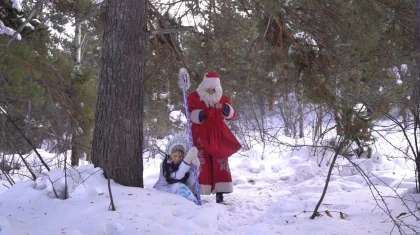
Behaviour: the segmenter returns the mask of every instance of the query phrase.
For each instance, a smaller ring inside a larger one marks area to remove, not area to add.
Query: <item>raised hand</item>
[[[198,157],[196,157],[192,159],[191,163],[197,167],[197,169],[200,165],[200,161]]]
[[[185,162],[190,165],[193,159],[198,157],[197,156],[198,151],[196,147],[191,147],[193,148],[190,148],[185,158],[184,159]]]

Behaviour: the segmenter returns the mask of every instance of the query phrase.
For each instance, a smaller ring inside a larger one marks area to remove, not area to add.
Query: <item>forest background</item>
[[[52,1],[38,0],[1,0],[0,7],[0,167],[2,175],[13,185],[13,171],[26,166],[28,170],[27,177],[34,180],[42,173],[56,167],[68,167],[62,162],[52,166],[39,155],[39,165],[35,167],[27,162],[25,156],[39,148],[58,154],[71,150],[69,167],[78,166],[80,159],[91,161],[104,169],[106,175],[123,185],[143,187],[141,156],[151,157],[162,154],[158,141],[185,128],[185,124],[167,118],[174,110],[183,110],[183,97],[178,85],[178,71],[183,66],[189,71],[193,90],[199,84],[207,71],[215,71],[220,75],[224,92],[230,95],[239,114],[238,119],[229,124],[242,143],[245,150],[252,148],[252,142],[302,147],[280,141],[273,133],[281,133],[294,139],[311,138],[314,151],[331,149],[337,154],[330,161],[332,168],[338,155],[350,158],[370,158],[377,138],[387,138],[374,134],[384,130],[403,132],[406,147],[395,146],[395,150],[414,166],[417,193],[419,193],[420,171],[419,145],[420,115],[419,45],[420,1],[390,1],[386,0],[352,1],[272,1],[224,0],[191,1],[126,1],[130,8],[115,1],[69,0]],[[113,115],[113,120],[100,119],[109,111],[100,105],[118,103],[122,115]],[[267,125],[266,118],[278,116],[281,122]],[[5,157],[14,153],[20,156],[16,161]],[[116,51],[127,52],[127,58],[119,57]],[[137,84],[132,95],[129,84]],[[127,134],[135,136],[134,140],[127,141]],[[107,123],[122,123],[114,128]],[[390,121],[390,125],[382,125],[383,121]],[[112,96],[106,96],[106,91],[111,91]]]

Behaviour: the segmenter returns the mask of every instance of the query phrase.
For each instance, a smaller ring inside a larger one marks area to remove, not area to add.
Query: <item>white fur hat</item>
[[[179,133],[175,135],[174,136],[168,143],[165,151],[167,155],[169,155],[175,150],[182,150],[186,155],[188,148],[188,137],[186,134],[182,133]]]
[[[208,88],[208,87],[212,87],[216,88],[217,87],[221,87],[220,80],[218,74],[215,72],[208,72],[203,79],[202,84],[201,82],[200,86]]]

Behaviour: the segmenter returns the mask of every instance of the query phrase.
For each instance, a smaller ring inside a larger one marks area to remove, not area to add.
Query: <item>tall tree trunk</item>
[[[414,121],[415,122],[414,129],[414,137],[417,138],[416,132],[420,129],[419,124],[419,116],[420,118],[419,111],[420,107],[419,103],[420,93],[420,81],[418,80],[416,84],[416,88],[414,89],[415,93],[415,95],[411,98],[417,102],[416,107],[417,105],[417,109],[413,109]],[[419,147],[417,139],[415,142],[416,150],[417,154],[415,159],[417,168],[417,183],[416,187],[417,189],[417,193],[420,193],[420,152]],[[416,0],[416,5],[417,25],[417,37],[418,49],[420,52],[420,0]]]
[[[74,121],[74,117],[69,117],[71,118],[70,122],[71,134],[71,165],[74,166],[78,166],[79,164],[79,160],[81,157],[82,152],[80,148],[80,134],[78,130],[78,126],[77,123],[78,123],[75,119]]]
[[[146,30],[147,0],[108,0],[105,19],[104,40],[102,55],[102,64],[96,111],[96,120],[92,144],[92,162],[103,169],[107,178],[111,178],[122,185],[143,187],[143,165],[142,161],[143,129],[142,125],[143,111],[143,83],[146,55],[147,34]]]
[[[303,92],[302,79],[303,71],[301,70],[299,70],[298,75],[299,83],[298,87],[297,102],[298,108],[297,106],[298,116],[299,135],[299,138],[303,138],[304,136],[304,127],[303,116],[304,116],[303,112],[304,108],[303,104],[304,90]]]
[[[304,116],[303,112],[304,108],[303,107],[303,103],[300,99],[300,101],[298,101],[298,117],[299,133],[299,138],[304,138],[304,127],[303,114]]]
[[[80,65],[81,67],[81,39],[82,35],[81,28],[82,24],[80,21],[80,10],[76,8],[75,13],[75,22],[79,22],[75,26],[75,36],[74,41],[75,51],[74,62],[75,60],[75,65],[72,72],[72,80],[77,80],[82,75]],[[80,138],[79,123],[75,120],[76,118],[74,115],[70,116],[71,140],[71,166],[79,166],[79,160],[82,156],[82,152],[80,146]],[[77,105],[74,101],[75,106],[73,112],[76,113]]]
[[[80,14],[79,10],[76,10],[75,15],[75,21],[78,22],[75,26],[75,51],[76,49],[75,58],[76,66],[80,66],[81,64],[81,42],[82,34],[81,29],[82,23],[77,21],[80,21]]]
[[[323,112],[323,108],[320,104],[315,110],[316,113],[316,117],[314,129],[314,133],[313,137],[314,143],[320,136],[322,132],[322,122],[324,113]]]

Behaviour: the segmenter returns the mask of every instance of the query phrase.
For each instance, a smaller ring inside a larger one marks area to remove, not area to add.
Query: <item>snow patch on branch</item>
[[[12,7],[16,9],[16,10],[20,12],[22,11],[21,0],[12,0],[13,2],[13,3]]]
[[[11,36],[13,36],[16,31],[11,28],[8,27],[4,25],[4,24],[0,19],[0,35],[3,34]],[[19,33],[16,38],[19,40],[21,40],[21,36]]]

